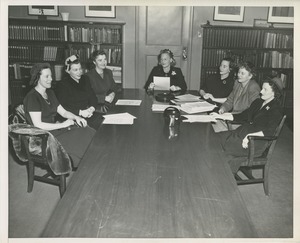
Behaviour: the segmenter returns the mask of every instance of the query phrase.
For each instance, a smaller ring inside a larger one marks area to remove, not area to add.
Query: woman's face
[[[82,68],[80,63],[76,64],[71,64],[71,67],[69,71],[68,72],[72,78],[78,81],[81,78],[82,74]]]
[[[266,101],[266,100],[270,100],[274,98],[275,96],[275,94],[272,88],[269,84],[270,83],[263,83],[262,89],[260,93],[261,93],[261,98]]]
[[[161,55],[160,64],[161,64],[163,68],[167,68],[170,67],[171,61],[171,59],[169,55],[170,54],[164,53]]]
[[[229,61],[223,60],[220,65],[219,70],[220,70],[220,74],[223,75],[230,73],[230,63]]]
[[[38,81],[38,85],[39,85],[46,89],[49,88],[51,88],[52,78],[52,74],[50,69],[48,67],[47,69],[43,69],[41,72],[41,73],[40,77]]]
[[[248,71],[244,68],[243,67],[239,69],[238,74],[238,80],[240,83],[244,83],[249,81],[252,77],[253,75]]]
[[[106,55],[98,55],[94,62],[94,63],[96,67],[97,68],[101,69],[105,69],[107,64],[107,62]]]

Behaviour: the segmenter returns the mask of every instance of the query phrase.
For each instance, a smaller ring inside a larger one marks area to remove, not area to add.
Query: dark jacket
[[[157,65],[159,66],[154,67],[151,72],[146,83],[144,87],[147,91],[149,84],[153,82],[153,78],[154,76],[165,77],[170,77],[170,86],[175,85],[173,86],[178,86],[180,87],[182,92],[184,92],[187,90],[187,86],[183,75],[181,69],[176,67],[171,66],[170,69],[171,70],[167,73],[166,74],[163,70],[163,68],[161,65]]]

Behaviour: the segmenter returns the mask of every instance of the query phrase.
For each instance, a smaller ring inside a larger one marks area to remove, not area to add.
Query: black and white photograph
[[[299,225],[299,171],[297,146],[298,120],[297,113],[299,85],[296,79],[299,75],[299,33],[300,3],[295,0],[285,1],[207,1],[203,3],[191,0],[184,2],[161,1],[85,1],[72,3],[68,1],[28,2],[4,0],[1,4],[1,109],[3,113],[1,120],[1,242],[132,242],[300,242]]]

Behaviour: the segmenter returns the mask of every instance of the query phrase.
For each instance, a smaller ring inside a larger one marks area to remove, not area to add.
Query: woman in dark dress
[[[97,99],[95,94],[93,90],[87,77],[82,75],[83,74],[81,64],[78,55],[73,55],[66,59],[65,63],[66,67],[66,75],[63,80],[57,83],[56,91],[56,95],[58,100],[61,104],[66,109],[70,111],[74,114],[82,117],[86,119],[89,126],[90,126],[97,130],[100,125],[102,121],[102,116],[98,113],[95,112],[97,105]]]
[[[228,57],[229,58],[223,58],[220,64],[219,69],[219,73],[212,75],[209,76],[207,80],[205,80],[205,81],[199,92],[202,97],[207,100],[209,99],[214,102],[220,103],[224,103],[231,92],[232,91],[235,79],[235,67],[233,59]]]
[[[118,91],[118,87],[114,80],[112,72],[110,69],[106,68],[107,64],[107,60],[106,53],[103,51],[97,50],[92,53],[92,57],[93,63],[96,67],[94,68],[85,74],[89,79],[92,87],[96,95],[98,104],[100,104],[100,107],[103,107],[102,111],[105,113],[106,112],[108,107],[113,101],[115,97],[116,92]]]
[[[260,91],[261,97],[252,102],[250,107],[241,113],[237,114],[226,113],[219,115],[221,114],[211,113],[216,118],[227,120],[232,120],[243,124],[234,131],[228,131],[219,133],[220,135],[222,148],[227,156],[227,160],[231,161],[233,157],[248,156],[248,136],[272,136],[274,133],[283,116],[282,109],[279,100],[282,94],[283,84],[281,80],[277,78],[264,80],[261,92]],[[255,152],[258,157],[265,149],[265,141],[256,141],[255,146]],[[230,166],[233,172],[236,173],[241,165],[234,161]]]
[[[159,55],[158,56],[158,65],[153,68],[144,87],[146,91],[149,89],[153,89],[155,85],[154,84],[153,78],[154,76],[163,77],[170,77],[170,90],[174,92],[179,90],[182,94],[183,93],[187,90],[187,86],[184,77],[180,68],[174,67],[176,63],[173,53],[168,49],[163,49],[165,50],[161,50]]]
[[[72,159],[74,167],[77,167],[91,141],[95,133],[95,130],[87,126],[86,120],[64,109],[64,108],[58,101],[51,87],[52,79],[52,75],[49,63],[39,63],[34,65],[31,71],[31,83],[34,87],[26,96],[24,99],[24,108],[27,121],[34,126],[51,132],[62,145]],[[58,114],[67,120],[60,123],[56,121],[57,114]],[[77,127],[73,125],[77,123]]]

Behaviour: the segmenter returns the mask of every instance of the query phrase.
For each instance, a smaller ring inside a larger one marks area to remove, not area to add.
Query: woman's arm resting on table
[[[57,109],[57,112],[63,117],[69,119],[66,121],[71,120],[75,120],[78,125],[81,126],[86,127],[87,125],[87,124],[86,120],[78,116],[77,116],[70,112],[65,110],[60,104]],[[73,122],[74,123],[70,125],[72,125],[75,123]],[[95,111],[95,108],[94,109]]]

